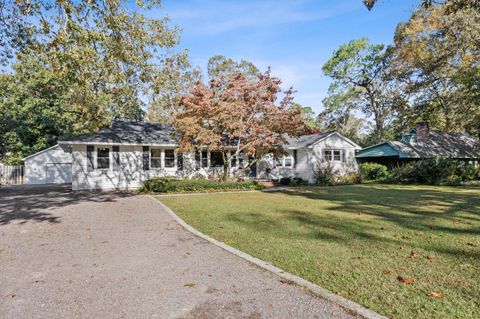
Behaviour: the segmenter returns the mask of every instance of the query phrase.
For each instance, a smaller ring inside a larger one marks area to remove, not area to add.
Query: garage
[[[56,145],[24,158],[25,174],[24,178],[26,184],[57,184],[72,183],[72,159],[71,152],[64,149],[57,145]]]

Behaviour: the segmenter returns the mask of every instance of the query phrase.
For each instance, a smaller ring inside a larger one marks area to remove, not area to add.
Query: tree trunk
[[[230,174],[230,169],[229,160],[230,160],[227,154],[227,152],[223,151],[222,154],[224,166],[223,164],[223,173],[222,180],[227,180]]]

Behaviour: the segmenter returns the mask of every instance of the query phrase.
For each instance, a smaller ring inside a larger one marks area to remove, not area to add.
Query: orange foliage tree
[[[294,137],[307,133],[309,129],[298,108],[292,108],[293,96],[293,88],[283,91],[281,87],[281,80],[271,76],[270,70],[263,74],[258,74],[258,80],[249,80],[243,73],[235,73],[213,80],[207,85],[199,81],[192,89],[190,93],[183,96],[180,100],[180,110],[175,112],[173,122],[179,142],[180,151],[197,151],[204,149],[221,152],[223,157],[224,178],[229,177],[232,160],[241,156],[247,156],[252,159],[239,172],[249,168],[260,158],[268,153],[279,154],[285,153],[284,146],[286,142],[286,135]],[[282,93],[283,97],[279,98]]]

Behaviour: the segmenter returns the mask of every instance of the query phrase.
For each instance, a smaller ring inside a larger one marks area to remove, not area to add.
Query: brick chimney
[[[423,121],[425,122],[420,122],[416,124],[416,141],[418,142],[422,142],[428,140],[430,133],[429,125],[428,121]]]

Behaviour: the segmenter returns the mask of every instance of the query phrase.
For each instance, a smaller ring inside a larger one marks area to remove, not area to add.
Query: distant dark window
[[[222,152],[211,152],[210,155],[210,167],[223,167],[224,163],[223,159],[223,155]]]
[[[149,146],[143,146],[143,153],[142,158],[143,170],[149,170],[150,166],[150,157],[149,159],[150,154],[150,150]]]
[[[203,168],[207,168],[208,166],[208,152],[204,151],[201,154],[201,167]]]
[[[175,153],[173,149],[166,149],[165,152],[165,167],[170,168],[174,167],[175,165]]]
[[[292,165],[292,158],[290,156],[286,156],[284,159],[284,166],[287,167],[291,167]]]
[[[107,147],[98,147],[97,150],[97,169],[108,169],[110,165],[110,157],[109,152],[110,154],[110,149]]]
[[[153,168],[161,168],[161,149],[151,149],[151,153],[150,151],[151,156],[151,160],[150,160],[152,169]]]

